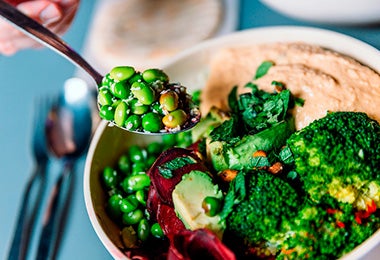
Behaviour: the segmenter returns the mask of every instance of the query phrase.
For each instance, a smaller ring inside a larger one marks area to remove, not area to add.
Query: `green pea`
[[[179,102],[179,98],[178,94],[174,91],[168,91],[160,95],[159,102],[161,105],[162,109],[163,109],[170,112],[176,110],[178,107]]]
[[[107,188],[111,189],[112,188],[116,186],[118,182],[118,175],[117,171],[112,168],[108,166],[104,168],[102,176],[103,178],[103,182]]]
[[[123,81],[128,79],[135,74],[135,70],[133,67],[129,66],[116,66],[118,67],[114,67],[110,72],[110,77],[118,81]]]
[[[122,196],[118,194],[113,194],[108,200],[107,207],[107,211],[114,220],[118,220],[122,213],[120,209],[120,205],[122,200]]]
[[[152,132],[159,132],[162,128],[162,121],[161,116],[153,112],[149,112],[142,117],[142,127],[145,131]]]
[[[164,236],[163,230],[162,229],[158,223],[154,223],[151,227],[151,233],[154,237],[159,238],[163,238]]]
[[[163,124],[169,128],[174,128],[176,127],[181,126],[186,122],[187,118],[187,114],[181,109],[177,109],[164,116],[162,120]]]
[[[130,173],[131,169],[131,163],[128,155],[124,154],[122,155],[121,155],[118,161],[118,166],[121,171],[126,174]]]
[[[126,103],[124,102],[120,102],[120,104],[116,107],[115,112],[114,119],[115,123],[119,126],[124,126],[125,121],[127,117],[129,110],[128,112],[128,107]]]
[[[98,97],[98,102],[101,106],[106,105],[111,105],[113,102],[112,97],[113,99],[113,96],[109,89],[105,87],[101,87],[99,90]]]
[[[127,190],[132,191],[136,191],[144,188],[149,186],[150,184],[150,177],[146,174],[136,174],[138,175],[134,175],[127,177],[125,181],[127,183],[123,184],[127,187]]]
[[[131,86],[134,82],[139,82],[143,81],[143,79],[141,73],[137,73],[131,77],[128,81]]]
[[[149,86],[143,82],[134,82],[131,87],[131,91],[135,97],[136,98],[138,99],[141,104],[146,105],[151,105],[155,100],[155,93],[153,89]]]
[[[158,142],[152,142],[147,145],[146,149],[149,155],[157,155],[161,153],[162,151],[162,144],[161,144]]]
[[[110,121],[114,119],[114,109],[113,107],[108,105],[103,105],[105,106],[101,106],[99,110],[99,116],[104,119]]]
[[[206,196],[202,202],[202,207],[207,215],[211,217],[212,217],[219,213],[219,212],[221,208],[221,203],[220,199],[215,197],[210,196]]]
[[[101,86],[105,86],[109,87],[113,81],[113,79],[111,78],[109,73],[107,73],[102,79]]]
[[[139,208],[135,210],[130,212],[124,213],[122,217],[122,220],[125,225],[133,225],[139,223],[139,222],[144,216],[144,214],[141,209],[140,210]]]
[[[136,191],[135,195],[138,202],[145,206],[146,206],[147,195],[147,191],[143,189]]]
[[[141,103],[139,101],[137,98],[135,98],[131,100],[129,104],[130,104],[130,108],[132,113],[137,115],[141,115],[147,113],[149,110],[149,106]]]
[[[114,96],[121,99],[125,99],[129,97],[131,91],[129,85],[127,85],[127,83],[123,81],[119,82],[112,83],[110,89]]]
[[[144,242],[145,241],[149,238],[150,232],[150,228],[149,223],[147,219],[143,218],[144,219],[141,219],[138,225],[137,232],[138,238],[142,241]]]
[[[130,159],[133,163],[142,162],[146,159],[147,155],[147,154],[146,150],[141,147],[137,145],[133,145],[129,147],[129,153]]]
[[[142,121],[140,116],[138,115],[131,115],[126,119],[125,124],[125,128],[129,130],[137,130],[141,125],[141,121]]]
[[[138,206],[138,201],[137,201],[133,199],[129,196],[128,197],[121,200],[120,205],[120,210],[125,213],[127,213],[136,210]]]
[[[153,69],[148,69],[143,72],[142,75],[143,78],[145,82],[151,83],[156,81],[160,81],[166,83],[169,81],[169,78],[167,74],[163,71],[159,69],[151,68]]]

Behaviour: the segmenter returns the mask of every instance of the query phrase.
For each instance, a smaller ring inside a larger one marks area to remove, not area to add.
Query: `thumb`
[[[58,21],[62,18],[62,13],[59,7],[55,4],[45,0],[38,0],[36,1],[30,1],[19,4],[17,7],[19,10],[44,25],[49,25]]]

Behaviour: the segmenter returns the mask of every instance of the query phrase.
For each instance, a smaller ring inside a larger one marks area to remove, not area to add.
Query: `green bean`
[[[143,116],[142,119],[142,127],[145,131],[152,132],[159,132],[162,128],[162,121],[161,117],[157,114],[153,112],[149,112]]]
[[[116,125],[120,126],[124,126],[125,122],[126,119],[129,111],[128,110],[128,105],[124,102],[120,102],[118,106],[116,107],[114,116],[114,120],[116,124]]]
[[[114,119],[114,109],[113,107],[108,105],[103,105],[105,106],[101,106],[99,110],[99,116],[104,119],[110,121]]]
[[[159,238],[163,238],[164,236],[163,230],[162,229],[158,223],[157,222],[155,223],[151,226],[151,233],[154,237]]]
[[[129,130],[137,130],[141,125],[141,121],[142,121],[140,116],[134,114],[132,115],[128,116],[125,122],[125,128]]]
[[[167,83],[169,80],[169,78],[167,74],[163,71],[159,69],[157,69],[151,68],[153,69],[148,69],[143,72],[142,75],[143,78],[146,82],[151,83],[156,81],[160,81],[164,83]]]
[[[180,126],[181,126],[186,122],[187,118],[187,114],[181,109],[177,109],[177,110],[171,112],[163,117],[162,121],[164,125],[170,128],[174,128]]]
[[[135,74],[135,70],[133,67],[129,66],[117,66],[112,69],[109,74],[111,78],[115,79],[113,80],[122,81],[127,80]]]
[[[148,220],[144,218],[142,219],[141,219],[138,225],[137,230],[137,234],[139,239],[144,242],[145,241],[149,238],[150,233],[150,229]]]
[[[136,210],[129,212],[123,214],[122,218],[122,222],[126,225],[133,225],[138,223],[144,216],[144,214],[141,209],[137,208]]]
[[[134,82],[131,87],[131,91],[135,97],[136,98],[138,99],[141,104],[146,105],[151,105],[155,100],[155,93],[153,89],[149,86],[143,82]]]
[[[117,184],[119,180],[117,171],[112,168],[113,167],[108,166],[104,168],[103,173],[103,183],[104,183],[106,187],[110,189],[115,187]]]

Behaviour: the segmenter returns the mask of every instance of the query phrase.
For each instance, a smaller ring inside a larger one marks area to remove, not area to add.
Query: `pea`
[[[135,193],[136,198],[138,201],[140,203],[145,206],[146,206],[147,194],[146,190],[143,189],[136,191],[136,195]]]
[[[124,155],[121,155],[118,161],[118,166],[121,171],[127,174],[130,173],[131,169],[131,163],[129,158],[126,154],[122,154]]]
[[[136,209],[136,210],[126,213],[123,214],[122,219],[123,223],[126,225],[133,225],[139,223],[139,222],[144,216],[144,214],[141,209]]]
[[[138,115],[131,115],[126,119],[125,124],[125,128],[132,131],[138,129],[141,125],[141,121],[142,121],[140,116]]]
[[[113,96],[109,89],[105,87],[101,87],[99,90],[98,97],[98,102],[101,106],[106,105],[111,105],[113,102],[112,97],[113,99]]]
[[[99,110],[99,116],[104,119],[110,121],[114,119],[114,109],[113,107],[108,105],[103,105],[105,106],[101,106]]]
[[[107,73],[102,79],[101,86],[106,86],[108,87],[113,81],[113,80],[110,75],[110,73]]]
[[[136,98],[138,99],[141,104],[146,105],[151,105],[155,100],[155,93],[153,89],[149,86],[143,82],[134,82],[131,87],[131,91],[135,97]]]
[[[114,96],[121,99],[125,99],[129,97],[131,91],[129,86],[128,86],[126,82],[123,81],[112,83],[110,89]]]
[[[149,106],[141,103],[139,101],[137,98],[135,98],[131,100],[129,104],[130,104],[130,108],[132,113],[137,115],[141,115],[147,113],[149,110]]]
[[[133,175],[128,177],[123,181],[124,187],[126,187],[128,191],[136,191],[144,188],[149,186],[150,184],[150,177],[146,174],[136,174],[138,175]]]
[[[157,101],[155,102],[151,105],[151,109],[153,113],[154,112],[160,115],[164,115],[164,113],[160,103]]]
[[[157,155],[161,153],[162,151],[161,145],[162,146],[159,142],[152,142],[147,145],[146,149],[149,155]]]
[[[127,117],[129,110],[128,112],[128,107],[126,103],[124,102],[120,102],[118,106],[117,106],[115,110],[114,119],[115,123],[119,126],[124,126],[125,121]]]
[[[206,196],[202,202],[202,207],[207,215],[211,217],[212,217],[219,213],[219,212],[221,208],[221,203],[220,199],[210,196]]]
[[[151,83],[156,81],[160,81],[166,83],[169,81],[169,78],[167,74],[163,71],[159,69],[151,68],[153,69],[148,69],[143,72],[142,75],[143,78],[145,82]]]
[[[130,159],[133,163],[142,162],[146,158],[147,154],[146,150],[137,145],[133,145],[129,147],[129,153]]]
[[[115,219],[116,220],[120,217],[122,213],[120,209],[120,205],[122,200],[122,196],[118,194],[113,194],[108,200],[107,206],[107,210],[111,217]]]
[[[186,122],[187,118],[187,114],[181,109],[177,109],[177,110],[171,112],[163,117],[162,121],[164,125],[170,128],[174,128],[180,126],[181,126]]]
[[[149,238],[150,232],[150,228],[149,223],[147,219],[143,218],[144,219],[141,219],[138,225],[137,230],[137,234],[139,239],[144,242],[145,241]]]
[[[154,223],[151,227],[151,233],[154,237],[159,238],[163,238],[164,236],[163,230],[162,229],[158,223]]]
[[[123,81],[128,79],[135,74],[135,70],[133,67],[129,66],[117,66],[112,69],[109,74],[112,79],[119,81]]]
[[[142,117],[142,127],[145,131],[152,132],[159,132],[162,128],[162,121],[161,116],[153,112],[149,112]]]
[[[118,175],[117,171],[112,168],[108,166],[104,168],[102,176],[103,178],[103,182],[107,188],[111,189],[112,188],[116,186],[118,182]]]
[[[120,210],[125,213],[127,213],[136,210],[138,206],[138,201],[134,199],[130,199],[132,198],[129,196],[128,197],[121,200],[120,205]]]
[[[131,77],[128,81],[131,86],[134,82],[139,82],[143,81],[143,79],[141,73],[137,73]]]
[[[168,91],[160,95],[159,102],[161,105],[162,109],[169,111],[169,112],[177,109],[178,108],[179,100],[178,94],[174,91]]]

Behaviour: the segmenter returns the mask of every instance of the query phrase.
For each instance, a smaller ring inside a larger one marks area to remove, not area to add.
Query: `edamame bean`
[[[160,95],[159,102],[162,108],[163,109],[170,112],[171,111],[176,110],[178,107],[179,102],[179,98],[178,94],[174,91],[168,91]]]
[[[141,209],[139,209],[139,208],[135,210],[127,213],[124,213],[122,217],[122,222],[126,225],[133,225],[138,223],[144,216],[144,215]]]
[[[139,82],[143,81],[143,79],[141,73],[137,73],[131,77],[128,81],[131,86],[134,82]]]
[[[149,112],[142,117],[142,127],[145,131],[152,132],[159,132],[162,128],[162,121],[161,116],[153,112]]]
[[[165,126],[169,128],[174,128],[180,126],[181,126],[186,122],[187,118],[187,114],[181,109],[177,109],[177,110],[171,112],[163,117],[162,121]]]
[[[118,82],[116,82],[112,84],[111,83],[110,89],[113,95],[118,98],[123,99],[125,99],[129,97],[131,91],[129,86],[128,86],[126,82],[122,81]]]
[[[133,145],[129,147],[129,152],[130,160],[134,163],[141,162],[146,158],[147,154],[146,150],[137,145]]]
[[[176,138],[176,134],[166,134],[162,136],[162,140],[163,142],[165,147],[173,147],[177,142]]]
[[[126,154],[122,154],[124,155],[121,155],[118,161],[118,166],[121,171],[126,174],[129,174],[131,170],[131,163],[129,158]]]
[[[137,162],[132,165],[132,175],[141,174],[145,174],[145,172],[146,168],[145,163],[141,162]]]
[[[162,144],[161,144],[158,142],[152,142],[147,145],[146,149],[149,155],[159,155],[162,151]]]
[[[106,86],[108,87],[113,81],[113,80],[110,75],[110,73],[107,73],[102,79],[101,86]]]
[[[149,86],[143,82],[134,82],[131,87],[131,91],[135,97],[136,98],[138,99],[141,104],[146,105],[151,105],[155,100],[155,93],[153,89]]]
[[[132,131],[138,129],[141,125],[141,121],[142,121],[140,116],[136,115],[131,115],[126,119],[125,124],[125,128]]]
[[[112,107],[114,106],[104,105],[105,106],[101,106],[99,110],[99,116],[104,119],[110,121],[114,119],[114,110],[116,110]]]
[[[132,191],[136,191],[142,189],[146,187],[149,187],[150,183],[150,177],[146,174],[138,174],[136,175],[132,175],[126,178],[125,183],[127,190]]]
[[[138,201],[134,199],[132,199],[129,195],[127,198],[123,198],[120,203],[120,210],[125,213],[127,213],[136,210],[138,206]]]
[[[112,69],[109,74],[112,79],[119,81],[123,81],[128,79],[134,75],[135,74],[135,70],[133,67],[129,66],[117,66]]]
[[[113,219],[118,220],[122,213],[120,209],[120,205],[122,200],[122,196],[118,194],[113,194],[108,200],[107,207],[107,211]]]
[[[112,168],[108,166],[104,168],[103,173],[103,182],[108,189],[110,189],[114,188],[117,184],[119,180],[117,171]]]
[[[163,230],[162,229],[158,223],[154,223],[151,227],[151,233],[154,237],[159,238],[163,238],[164,236]]]
[[[135,195],[138,202],[145,206],[146,206],[147,195],[147,191],[143,189],[136,191],[136,194]]]
[[[148,69],[143,72],[142,75],[143,78],[146,82],[151,83],[156,81],[160,81],[166,83],[169,81],[169,78],[167,74],[163,71],[159,69],[151,68],[153,69]]]
[[[118,106],[117,106],[115,110],[114,119],[115,123],[119,126],[124,126],[125,121],[127,117],[129,110],[128,112],[128,107],[126,103],[124,102],[120,102]]]
[[[132,113],[137,115],[141,115],[147,113],[149,110],[149,106],[141,103],[139,101],[137,98],[135,98],[131,100],[129,104],[130,104],[130,108]]]
[[[137,230],[137,234],[139,239],[144,242],[145,241],[149,238],[150,232],[150,228],[149,223],[147,219],[143,218],[144,219],[141,219],[138,225]]]
[[[107,105],[111,105],[113,102],[112,97],[113,99],[113,96],[109,89],[106,87],[102,87],[99,89],[98,98],[98,103],[102,106]]]
[[[151,106],[151,110],[156,113],[160,115],[164,115],[164,113],[160,103],[158,101],[154,102]]]

